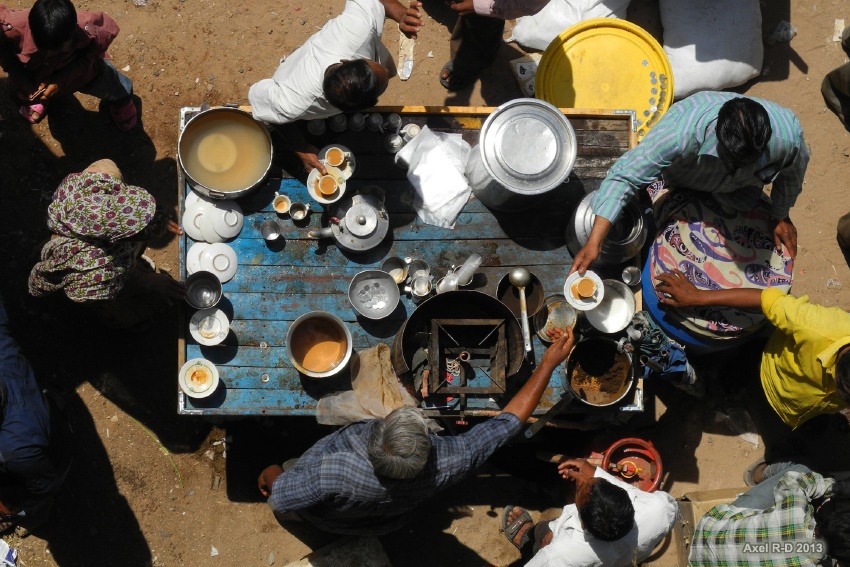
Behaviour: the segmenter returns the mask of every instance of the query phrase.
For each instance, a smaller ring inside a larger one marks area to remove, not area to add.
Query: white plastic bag
[[[630,0],[552,0],[539,12],[535,15],[518,18],[511,35],[506,41],[514,41],[527,48],[545,50],[554,38],[567,28],[581,21],[593,18],[599,18],[610,17],[624,19]]]
[[[660,10],[663,29],[664,47],[671,64],[674,78],[675,98],[680,99],[699,91],[725,89],[743,84],[760,73],[763,57],[763,47],[761,33],[761,16],[759,0],[660,0]]]

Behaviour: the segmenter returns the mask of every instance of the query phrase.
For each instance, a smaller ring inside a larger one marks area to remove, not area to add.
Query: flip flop
[[[459,91],[471,85],[476,80],[476,75],[466,75],[460,74],[456,75],[454,72],[454,61],[452,60],[445,63],[440,72],[439,77],[440,84],[449,91]],[[448,71],[448,75],[445,79],[443,75],[445,71]]]
[[[117,127],[122,131],[128,131],[135,127],[137,123],[138,110],[131,96],[123,102],[119,101],[109,105],[110,116]]]
[[[755,487],[758,483],[755,481],[754,476],[755,470],[759,468],[762,465],[766,464],[765,458],[761,457],[748,467],[744,473],[743,478],[746,485],[750,487]]]
[[[530,533],[532,532],[532,528],[528,528],[522,535],[519,543],[515,543],[514,539],[524,525],[529,524],[533,524],[533,520],[527,510],[517,506],[509,505],[504,508],[501,521],[501,529],[505,536],[512,545],[518,549],[522,549],[531,539]],[[518,508],[523,511],[520,516],[510,523],[508,519],[509,515],[514,508]]]
[[[29,105],[24,105],[20,106],[19,112],[24,119],[31,124],[35,124],[41,121],[46,116],[46,105],[40,103]],[[34,114],[38,114],[37,118],[32,115]]]

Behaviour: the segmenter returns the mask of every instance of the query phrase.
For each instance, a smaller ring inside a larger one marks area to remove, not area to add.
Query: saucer
[[[357,165],[354,154],[346,147],[339,144],[332,144],[323,148],[318,155],[318,159],[324,163],[328,167],[333,167],[325,162],[327,152],[332,148],[337,148],[341,150],[347,155],[346,166],[344,169],[340,170],[342,175],[342,180],[347,180],[355,173]]]
[[[182,391],[187,395],[194,398],[204,398],[209,396],[217,389],[219,382],[219,374],[215,365],[206,359],[200,358],[196,358],[187,361],[179,371],[178,380],[179,385]],[[200,387],[194,384],[190,377],[195,371],[207,372],[211,375],[211,379],[208,384],[204,384]]]
[[[343,180],[339,184],[338,188],[333,194],[328,197],[324,196],[317,191],[315,187],[317,180],[321,175],[318,169],[313,169],[308,176],[306,183],[307,190],[312,198],[316,201],[322,204],[331,204],[339,200],[343,195],[345,191],[346,183],[340,170],[331,166],[326,166],[327,173],[334,176],[339,180]]]
[[[233,278],[237,270],[237,256],[235,252],[229,245],[221,243],[214,243],[200,253],[200,266],[202,270],[210,271],[216,275],[223,284]]]
[[[186,266],[187,274],[190,275],[201,270],[200,259],[201,253],[210,245],[203,242],[198,242],[189,247],[186,256]]]
[[[602,300],[604,295],[604,286],[601,280],[597,274],[591,270],[587,270],[584,277],[590,278],[596,285],[596,290],[592,297],[588,298],[577,298],[572,294],[571,287],[581,277],[578,272],[575,272],[568,277],[564,285],[564,295],[569,305],[578,310],[583,311],[588,311],[595,308]]]
[[[189,237],[196,241],[203,241],[204,239],[201,229],[201,221],[205,212],[212,204],[202,201],[197,201],[186,206],[182,219],[182,225],[185,232]]]
[[[210,198],[203,195],[195,191],[190,188],[185,197],[184,202],[184,207],[187,208],[191,205],[198,202],[204,202],[212,204],[214,201]]]
[[[213,307],[211,308],[201,309],[195,312],[190,321],[189,328],[192,338],[201,345],[206,346],[212,346],[222,343],[229,333],[229,322],[226,315],[222,310]],[[200,327],[203,320],[207,320],[209,326],[206,331],[207,336],[203,335]]]
[[[231,200],[218,201],[213,207],[205,211],[205,217],[209,217],[212,227],[219,236],[225,239],[229,239],[238,236],[243,227],[244,217],[241,207],[235,202]],[[203,233],[204,220],[202,219],[201,224]]]

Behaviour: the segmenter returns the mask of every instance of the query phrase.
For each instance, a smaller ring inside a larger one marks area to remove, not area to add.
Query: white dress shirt
[[[676,500],[665,492],[646,493],[619,480],[597,467],[594,476],[605,479],[625,489],[628,493],[635,511],[635,525],[627,535],[613,543],[598,540],[582,529],[577,507],[573,504],[565,507],[560,517],[549,524],[553,534],[552,542],[535,555],[526,567],[629,567],[644,560],[672,529],[679,512]]]
[[[388,51],[381,42],[385,13],[383,5],[377,0],[347,0],[342,14],[326,23],[321,30],[312,36],[282,62],[271,79],[264,79],[251,86],[248,96],[254,118],[267,123],[282,124],[304,119],[328,118],[341,112],[325,99],[322,86],[326,69],[344,59],[372,59],[393,70],[394,66]]]

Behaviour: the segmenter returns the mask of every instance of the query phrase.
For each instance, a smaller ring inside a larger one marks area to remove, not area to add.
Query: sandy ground
[[[167,204],[175,204],[177,119],[180,106],[246,102],[248,85],[273,73],[280,56],[291,51],[340,10],[343,1],[257,0],[250,2],[152,0],[141,8],[126,0],[76,3],[79,10],[106,10],[123,29],[111,51],[118,69],[127,67],[143,106],[143,126],[128,135],[119,133],[89,96],[72,97],[52,106],[48,121],[33,127],[20,120],[10,102],[0,96],[4,182],[1,191],[0,285],[18,337],[41,377],[69,391],[68,412],[79,442],[75,465],[59,500],[53,525],[26,540],[10,539],[20,552],[21,566],[285,565],[330,539],[290,533],[279,527],[255,490],[255,477],[263,465],[298,453],[327,431],[306,418],[216,421],[176,416],[175,379],[175,318],[164,311],[154,332],[137,336],[114,336],[60,300],[29,298],[24,287],[36,244],[47,237],[43,215],[52,193],[61,177],[105,156],[116,160],[130,182],[146,187]],[[841,460],[848,438],[832,419],[790,436],[759,397],[755,357],[746,355],[719,362],[722,368],[707,400],[699,402],[660,386],[644,414],[625,427],[592,434],[546,430],[535,445],[518,446],[496,455],[487,469],[425,506],[415,523],[381,540],[396,565],[520,565],[519,555],[500,534],[498,517],[504,505],[517,502],[546,517],[557,515],[563,492],[550,466],[533,461],[534,450],[541,448],[581,455],[628,434],[653,439],[665,459],[665,486],[675,497],[697,488],[740,486],[742,469],[767,448],[771,458],[787,457],[809,461],[826,470],[849,467]],[[850,196],[843,181],[850,172],[850,136],[823,104],[818,88],[825,73],[847,60],[838,43],[832,41],[834,19],[846,17],[850,2],[833,0],[763,2],[764,30],[769,34],[780,20],[790,20],[800,32],[790,43],[767,47],[762,77],[739,90],[789,106],[798,114],[813,152],[804,191],[792,214],[801,238],[793,291],[821,304],[849,308],[850,272],[835,242],[836,219],[850,209]],[[497,62],[470,91],[448,96],[436,78],[448,54],[448,36],[455,17],[439,2],[428,0],[424,8],[429,18],[417,44],[415,73],[409,82],[392,81],[382,104],[495,105],[521,95],[505,63],[521,54],[515,46],[503,45]],[[717,413],[748,407],[763,437],[757,446],[737,436]],[[150,251],[162,269],[176,273],[176,246]],[[398,31],[387,24],[384,38],[391,52],[397,52]],[[658,27],[651,3],[642,14],[648,28]],[[657,565],[676,565],[670,550],[657,560]],[[26,7],[30,2],[14,1],[12,7]]]

